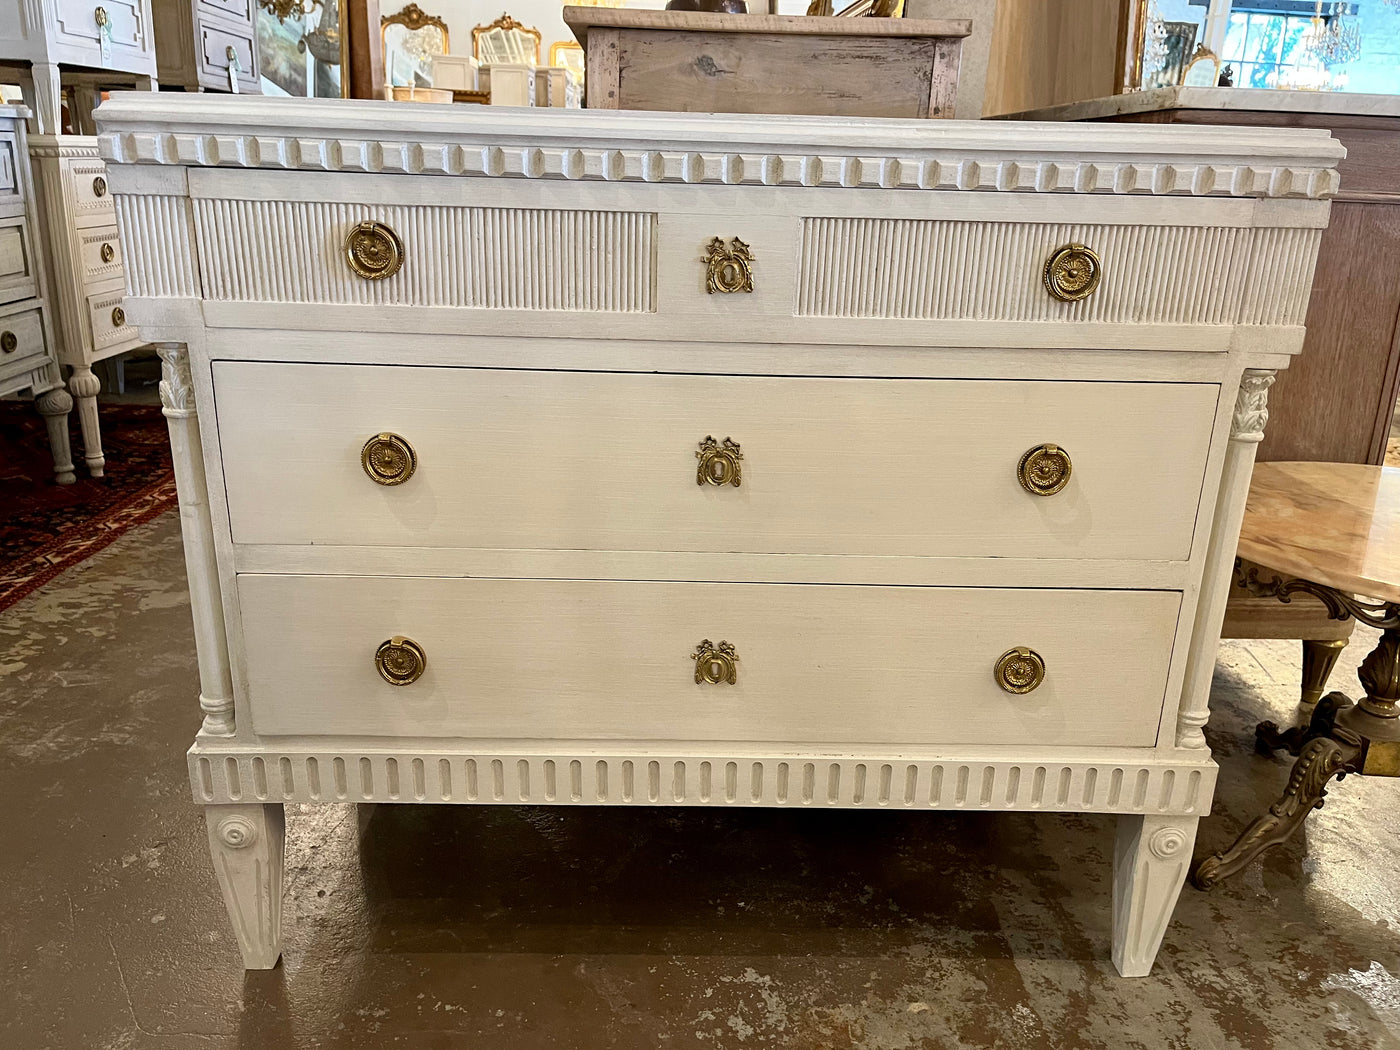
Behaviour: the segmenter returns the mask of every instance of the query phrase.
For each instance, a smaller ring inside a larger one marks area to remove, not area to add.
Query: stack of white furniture
[[[886,121],[538,110],[528,118],[490,108],[123,95],[97,115],[128,256],[128,312],[161,351],[197,632],[203,726],[188,757],[192,788],[247,967],[273,966],[279,954],[285,802],[769,806],[1117,814],[1112,956],[1121,974],[1145,975],[1165,932],[1217,774],[1201,730],[1243,504],[1272,376],[1301,347],[1311,273],[1342,151],[1326,132]]]
[[[24,107],[0,106],[0,396],[27,394],[35,398],[36,406],[45,419],[58,483],[69,484],[76,480],[71,457],[67,418],[73,403],[65,388],[53,350],[47,283],[38,248],[38,219],[27,157],[25,122],[30,113]]]

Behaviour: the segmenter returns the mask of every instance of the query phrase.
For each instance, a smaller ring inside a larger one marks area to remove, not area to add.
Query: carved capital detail
[[[1190,839],[1184,829],[1173,826],[1159,828],[1151,837],[1148,844],[1150,850],[1157,858],[1165,860],[1177,856],[1186,849]]]
[[[235,815],[222,818],[215,827],[215,834],[223,845],[231,849],[245,849],[258,841],[259,833],[256,824],[246,816]]]
[[[1267,401],[1269,388],[1275,383],[1276,374],[1274,370],[1246,369],[1243,374],[1235,405],[1230,439],[1241,442],[1256,443],[1262,440],[1268,417]]]
[[[184,345],[159,345],[157,349],[162,363],[162,379],[159,386],[164,415],[168,418],[185,418],[195,414],[195,408],[188,350]]]

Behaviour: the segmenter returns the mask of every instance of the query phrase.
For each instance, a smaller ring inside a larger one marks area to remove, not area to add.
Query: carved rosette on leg
[[[222,805],[205,807],[209,844],[215,871],[246,969],[269,969],[276,965],[281,953],[281,922],[284,855],[284,813],[281,804],[261,805]]]
[[[1113,923],[1112,960],[1123,977],[1147,976],[1159,949],[1188,870],[1198,824],[1197,817],[1130,815],[1119,817],[1114,856]]]
[[[182,344],[162,344],[156,348],[163,364],[160,394],[169,432],[176,479],[200,675],[200,705],[204,714],[203,735],[232,736],[235,726],[232,683],[212,524],[188,351]]]
[[[1217,519],[1211,531],[1202,577],[1206,583],[1198,602],[1177,722],[1176,745],[1182,748],[1203,749],[1207,746],[1202,727],[1209,721],[1209,697],[1221,630],[1232,582],[1229,567],[1234,559],[1255,455],[1268,419],[1267,398],[1276,376],[1273,370],[1248,369],[1243,372],[1235,403],[1229,442],[1227,446],[1217,502]]]

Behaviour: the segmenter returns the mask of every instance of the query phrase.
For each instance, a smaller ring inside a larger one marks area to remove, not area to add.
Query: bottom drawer
[[[41,311],[37,308],[14,312],[0,317],[0,376],[31,367],[34,358],[42,357],[47,350]]]
[[[1180,601],[1178,592],[358,577],[247,575],[238,577],[252,729],[261,734],[810,743],[1155,745]],[[378,647],[396,635],[410,638],[427,656],[424,673],[408,686],[387,683],[375,667]],[[1042,683],[1025,694],[1007,692],[993,678],[998,658],[1015,646],[1033,649],[1046,665]],[[735,679],[730,685],[722,658],[708,665],[722,681],[697,681],[694,655],[701,640],[733,644]]]
[[[102,350],[114,345],[138,338],[138,331],[136,327],[128,323],[123,303],[123,291],[119,289],[88,296],[88,307],[91,324],[94,350]]]

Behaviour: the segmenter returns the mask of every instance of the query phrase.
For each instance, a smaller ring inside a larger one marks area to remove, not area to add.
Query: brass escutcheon
[[[1085,299],[1097,289],[1101,280],[1102,270],[1100,259],[1094,251],[1081,244],[1073,243],[1057,249],[1047,260],[1044,267],[1043,278],[1046,289],[1056,299],[1066,302],[1073,302]]]
[[[378,672],[385,681],[394,686],[406,686],[418,680],[426,669],[426,655],[422,647],[412,640],[403,636],[395,636],[379,645],[375,654],[375,665]]]
[[[99,198],[104,197],[108,189],[106,179],[102,176],[98,176],[93,179],[92,187],[94,195]]]
[[[695,454],[698,460],[697,473],[697,485],[711,484],[716,486],[731,485],[737,487],[741,485],[741,462],[743,458],[739,444],[726,437],[721,445],[711,436],[707,436],[701,443]]]
[[[1053,495],[1065,487],[1072,473],[1072,464],[1069,454],[1062,448],[1054,444],[1042,444],[1027,450],[1020,459],[1017,469],[1017,476],[1021,485],[1027,492],[1041,496]]]
[[[348,231],[344,243],[345,256],[352,270],[361,277],[370,280],[382,280],[393,276],[401,267],[404,259],[402,242],[394,230],[384,223],[369,220],[359,222]]]
[[[735,236],[727,246],[721,237],[715,237],[709,242],[704,260],[707,267],[706,294],[721,293],[753,292],[752,270],[753,256],[750,246]]]
[[[0,333],[0,351],[6,354],[12,353],[17,349],[18,341],[14,332],[6,330]]]
[[[706,638],[697,647],[691,658],[695,663],[695,682],[713,684],[737,684],[737,658],[735,647],[722,639],[716,647]]]
[[[111,312],[111,320],[114,327],[119,328],[124,327],[126,323],[126,316],[122,307],[118,306],[113,308]]]
[[[379,485],[392,486],[402,484],[412,477],[416,469],[416,453],[407,440],[396,434],[385,432],[370,438],[362,448],[361,457],[362,468],[368,477]]]
[[[103,263],[108,263],[112,262],[115,256],[115,250],[110,243],[102,243],[100,250],[100,257]]]
[[[1016,694],[1029,693],[1041,684],[1045,676],[1045,664],[1043,658],[1033,650],[1025,647],[1016,647],[1003,654],[996,663],[994,675],[998,685],[1005,691]]]

